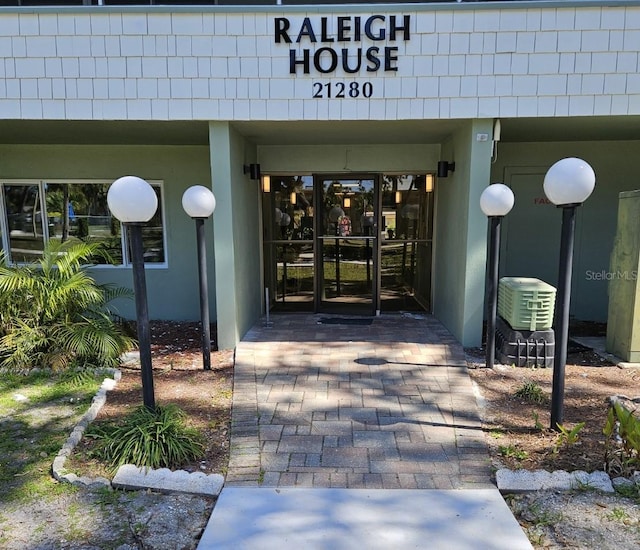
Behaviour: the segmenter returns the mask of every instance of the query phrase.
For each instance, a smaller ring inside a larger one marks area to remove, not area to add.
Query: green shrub
[[[585,422],[580,422],[570,429],[562,424],[556,424],[557,429],[560,431],[553,450],[554,455],[558,453],[562,446],[568,447],[577,443],[579,439],[579,433],[585,427]]]
[[[86,436],[95,438],[97,442],[94,454],[115,469],[126,463],[154,468],[166,467],[170,468],[179,467],[187,462],[201,457],[204,449],[201,435],[198,431],[185,425],[185,413],[175,405],[168,405],[164,407],[158,406],[153,410],[141,405],[120,422],[90,426]]]
[[[131,296],[131,290],[97,284],[84,270],[94,257],[105,255],[102,245],[95,243],[49,241],[40,260],[32,264],[7,265],[6,258],[0,256],[0,366],[16,370],[34,367],[46,367],[59,370],[74,364],[88,364],[99,367],[108,367],[116,365],[122,353],[131,347],[133,340],[124,334],[113,320],[108,304],[113,298]]]
[[[518,448],[514,445],[509,445],[505,446],[499,446],[499,451],[501,456],[508,458],[514,458],[520,461],[527,459],[529,455],[527,451]]]
[[[607,419],[603,432],[607,439],[605,443],[605,467],[608,473],[614,475],[629,476],[635,471],[640,469],[640,421],[631,410],[626,408],[619,398],[611,398]]]
[[[535,382],[529,381],[524,383],[521,387],[516,390],[515,395],[517,397],[525,399],[531,402],[538,403],[538,404],[543,403],[546,399],[543,389]]]

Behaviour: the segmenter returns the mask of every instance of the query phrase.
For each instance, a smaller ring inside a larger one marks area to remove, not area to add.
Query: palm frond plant
[[[44,249],[41,260],[30,264],[8,265],[5,257],[0,257],[0,366],[15,369],[46,367],[59,370],[73,364],[89,364],[99,367],[114,366],[122,353],[132,346],[133,340],[124,334],[114,320],[109,306],[110,300],[133,295],[129,289],[97,284],[85,270],[96,257],[105,257],[104,247],[99,243],[50,241]]]

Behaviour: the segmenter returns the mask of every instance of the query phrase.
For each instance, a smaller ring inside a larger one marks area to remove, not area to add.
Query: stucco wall
[[[287,173],[300,174],[323,173],[373,172],[406,173],[430,171],[435,172],[439,158],[440,146],[435,144],[407,144],[399,145],[391,143],[383,145],[325,145],[303,146],[277,146],[263,145],[258,147],[258,158],[264,173]],[[348,130],[348,122],[344,128]]]
[[[261,314],[262,292],[261,244],[262,240],[262,231],[260,211],[260,181],[251,180],[243,172],[243,165],[256,161],[256,147],[244,139],[231,127],[231,151],[233,198],[233,236],[235,252],[236,304],[239,336],[242,337]]]
[[[214,220],[217,277],[216,282],[218,329],[218,344],[221,349],[233,348],[237,342],[260,316],[262,300],[261,271],[261,220],[259,210],[259,182],[251,180],[243,172],[244,165],[255,161],[255,146],[248,143],[226,122],[212,122],[210,126],[211,166],[214,193],[222,198],[223,204]]]
[[[439,180],[436,187],[435,221],[434,238],[436,259],[433,267],[434,295],[433,302],[435,315],[451,332],[461,334],[463,330],[464,280],[465,258],[460,252],[466,248],[466,224],[460,209],[460,204],[465,204],[468,199],[468,191],[466,183],[462,183],[461,172],[453,172],[445,179]],[[441,154],[443,159],[454,159],[454,143],[449,141],[443,144]],[[459,164],[462,155],[458,154],[455,158]]]
[[[465,346],[477,346],[481,343],[486,259],[486,240],[487,222],[479,207],[479,196],[490,181],[489,166],[490,142],[480,142],[474,139],[477,133],[491,133],[491,121],[474,121],[455,133],[453,139],[443,144],[441,158],[456,162],[455,170],[445,179],[439,179],[436,194],[436,215],[435,242],[436,260],[434,266],[434,313]]]
[[[640,152],[640,141],[617,142],[500,143],[497,163],[492,167],[492,180],[511,184],[516,181],[514,210],[504,219],[501,259],[501,276],[528,276],[540,278],[556,287],[557,281],[561,212],[552,205],[546,203],[542,186],[545,173],[552,164],[565,157],[574,156],[584,159],[592,166],[596,174],[596,185],[592,196],[578,209],[572,290],[571,314],[581,320],[605,321],[607,317],[609,267],[616,227],[619,192],[640,189],[640,179],[636,160]]]

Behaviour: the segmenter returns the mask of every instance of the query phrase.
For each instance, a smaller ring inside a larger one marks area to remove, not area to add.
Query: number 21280
[[[360,97],[369,98],[373,96],[373,84],[370,82],[362,82],[354,81],[349,83],[339,82],[331,83],[313,82],[313,98],[356,98]]]

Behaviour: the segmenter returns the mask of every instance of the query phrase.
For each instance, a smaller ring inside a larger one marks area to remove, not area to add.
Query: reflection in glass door
[[[380,279],[380,307],[382,311],[419,310],[431,311],[431,281],[434,193],[434,178],[432,174],[424,175],[383,175],[382,180],[381,200]]]
[[[340,177],[316,176],[317,200],[318,207],[316,247],[316,311],[340,311],[370,315],[375,313],[377,292],[377,208],[376,177]]]

